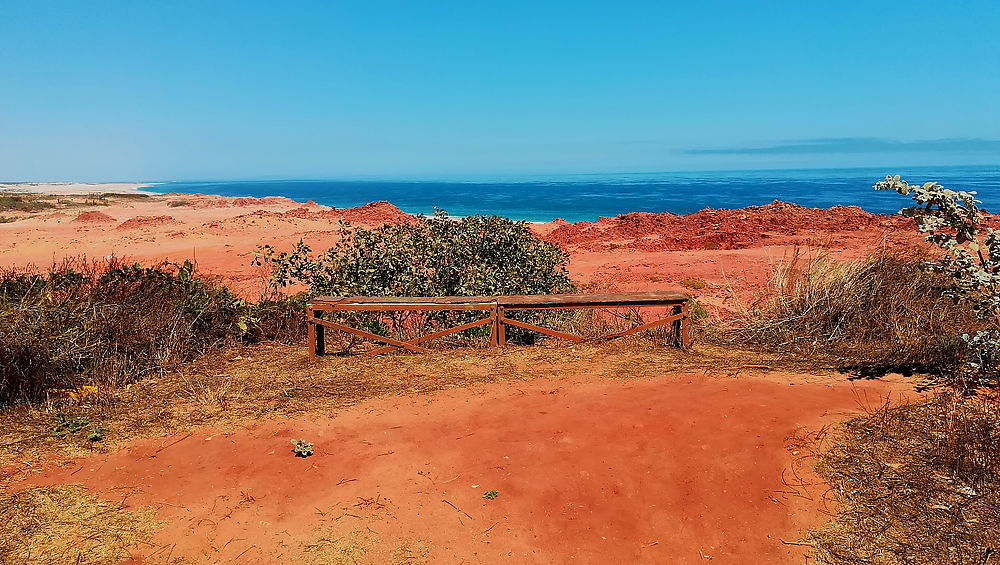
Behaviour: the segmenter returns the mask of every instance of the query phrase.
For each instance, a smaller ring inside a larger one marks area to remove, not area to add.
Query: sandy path
[[[805,529],[823,522],[820,486],[792,488],[793,468],[809,480],[812,461],[802,458],[794,438],[860,411],[863,399],[875,406],[889,392],[908,390],[909,385],[772,374],[765,377],[727,378],[681,375],[623,381],[578,376],[457,389],[421,396],[380,398],[330,416],[261,422],[244,430],[212,431],[139,441],[122,450],[51,470],[30,480],[41,486],[75,481],[116,503],[127,493],[130,507],[156,506],[165,525],[149,547],[137,549],[137,562],[157,563],[182,556],[200,563],[295,563],[349,556],[363,563],[706,563],[803,563],[804,547],[784,545],[778,539],[799,540]],[[305,459],[292,457],[290,439],[302,438],[315,443],[316,455]],[[490,488],[501,492],[495,501],[481,498]]]

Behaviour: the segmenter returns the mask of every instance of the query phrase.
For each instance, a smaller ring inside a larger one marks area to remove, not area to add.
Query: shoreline
[[[55,195],[82,195],[99,193],[116,194],[138,194],[153,195],[158,193],[141,189],[158,185],[163,183],[93,183],[71,182],[18,182],[4,183],[0,182],[0,195],[12,193],[46,194]]]

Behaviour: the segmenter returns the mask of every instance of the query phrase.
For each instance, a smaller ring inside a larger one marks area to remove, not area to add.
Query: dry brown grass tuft
[[[821,252],[805,252],[797,250],[789,261],[776,266],[770,285],[758,302],[744,309],[735,327],[724,334],[728,341],[801,355],[824,358],[840,367],[850,369],[865,377],[880,376],[890,372],[938,374],[947,374],[964,356],[964,345],[957,336],[981,326],[968,308],[954,303],[941,293],[950,284],[942,275],[920,270],[920,264],[926,257],[915,250],[880,253],[858,261],[848,262],[832,258]]]
[[[131,557],[130,549],[149,539],[156,527],[153,510],[126,511],[119,505],[108,503],[86,493],[83,488],[74,485],[47,489],[36,488],[14,493],[0,493],[0,563],[31,565],[36,564],[71,563],[90,564],[119,563]]]
[[[997,560],[996,552],[1000,551],[1000,434],[1000,405],[995,397],[964,398],[954,394],[942,394],[920,403],[895,407],[885,406],[846,424],[842,433],[821,457],[819,470],[829,481],[843,509],[833,522],[810,535],[818,563],[837,565],[871,564],[944,565],[986,564]]]

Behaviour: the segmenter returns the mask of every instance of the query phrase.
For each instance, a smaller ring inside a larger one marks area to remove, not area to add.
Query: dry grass
[[[881,376],[888,373],[948,375],[964,355],[964,345],[957,336],[980,326],[968,308],[954,303],[941,294],[949,282],[939,274],[922,271],[918,266],[925,257],[916,251],[882,253],[854,262],[836,260],[822,253],[796,251],[791,260],[776,267],[770,284],[758,302],[743,310],[735,327],[724,334],[727,341],[823,359],[865,377]]]
[[[49,489],[30,489],[14,493],[0,493],[0,507],[3,518],[0,522],[0,563],[25,565],[63,563],[98,564],[119,563],[129,558],[131,549],[149,539],[156,527],[153,510],[125,511],[122,506],[108,503],[86,493],[80,486],[63,486]]]
[[[846,424],[840,437],[822,456],[819,470],[829,481],[843,510],[834,521],[811,535],[817,562],[834,565],[874,564],[881,565],[982,565],[996,561],[1000,546],[1000,422],[1000,405],[995,397],[964,398],[954,394],[942,394],[922,403],[882,408]]]
[[[70,390],[85,386],[117,388],[150,374],[158,374],[231,340],[277,339],[290,334],[303,335],[304,317],[297,305],[288,300],[264,301],[256,305],[246,303],[220,285],[195,273],[193,264],[176,265],[167,263],[146,267],[127,264],[115,259],[92,261],[71,258],[42,272],[34,269],[0,269],[0,404],[42,399],[51,389]]]

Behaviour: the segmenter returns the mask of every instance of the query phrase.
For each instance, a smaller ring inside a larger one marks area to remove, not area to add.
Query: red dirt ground
[[[263,421],[243,430],[204,430],[192,434],[141,440],[113,454],[91,457],[29,478],[37,486],[75,482],[116,503],[127,494],[129,507],[155,506],[165,526],[149,545],[136,550],[134,563],[159,563],[182,557],[200,563],[299,563],[317,557],[318,548],[337,549],[350,542],[369,551],[362,563],[447,563],[518,564],[525,563],[802,564],[807,548],[781,542],[800,540],[806,529],[825,521],[822,485],[795,486],[815,479],[799,438],[881,401],[891,391],[911,390],[908,385],[883,382],[848,383],[839,378],[780,374],[729,378],[684,374],[623,381],[582,376],[480,386],[425,395],[375,399],[326,417]],[[292,456],[290,439],[314,441],[316,454],[308,459]],[[484,491],[499,490],[496,501],[483,500]]]

